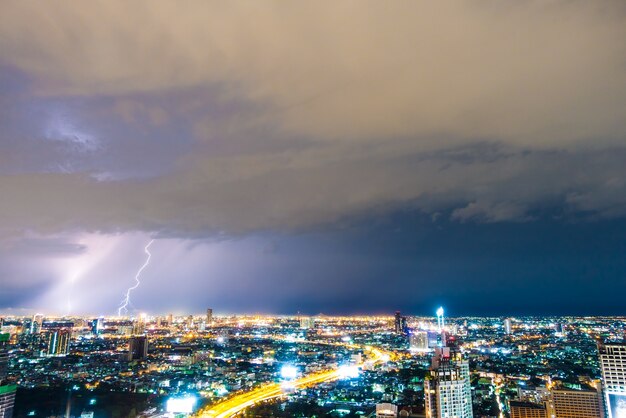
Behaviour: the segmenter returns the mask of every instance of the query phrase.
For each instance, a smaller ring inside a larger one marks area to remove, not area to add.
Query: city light
[[[339,366],[338,373],[341,379],[347,379],[358,378],[360,374],[360,370],[358,366],[354,365],[344,365],[340,367]]]
[[[287,380],[291,380],[296,378],[298,374],[298,370],[296,367],[289,365],[285,365],[280,369],[280,374],[282,378]]]
[[[168,398],[166,405],[166,411],[172,413],[185,413],[192,414],[198,398],[191,396],[180,398]]]

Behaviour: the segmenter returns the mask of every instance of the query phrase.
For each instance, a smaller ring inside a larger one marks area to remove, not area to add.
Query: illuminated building
[[[133,324],[133,331],[132,331],[134,335],[140,335],[145,333],[146,318],[146,314],[141,314]]]
[[[506,318],[503,323],[504,327],[505,334],[509,335],[512,334],[512,322],[510,318]]]
[[[41,332],[42,325],[43,321],[43,315],[39,314],[35,314],[32,319],[31,324],[30,333],[33,334],[37,334]]]
[[[208,325],[212,324],[213,320],[213,310],[210,308],[208,308],[206,312],[206,321],[207,325]]]
[[[401,313],[400,311],[396,311],[394,317],[394,332],[397,334],[401,333],[402,327],[401,323],[402,319]]]
[[[608,414],[608,418],[626,418],[626,343],[607,343],[598,345],[599,354],[605,397],[605,403]]]
[[[594,390],[581,390],[559,389],[553,389],[551,395],[551,402],[549,402],[549,409],[548,413],[555,418],[604,418],[604,411],[601,394]]]
[[[134,336],[129,339],[128,348],[128,352],[127,357],[128,361],[142,361],[147,358],[148,348],[148,340],[146,336]]]
[[[402,316],[400,312],[401,311],[396,311],[394,317],[394,332],[397,334],[408,334],[408,330],[407,321],[406,317]]]
[[[7,348],[10,338],[10,334],[0,334],[0,418],[12,418],[16,391],[16,385],[6,383],[7,372],[9,359],[9,354]]]
[[[315,327],[315,319],[312,317],[301,317],[300,320],[300,328],[303,329],[311,329]]]
[[[444,330],[445,328],[444,310],[443,307],[439,307],[436,312],[437,317],[438,329],[440,332]]]
[[[91,324],[91,328],[92,334],[97,335],[101,333],[104,328],[104,320],[103,316],[93,320]]]
[[[529,402],[519,401],[510,401],[509,405],[510,409],[510,418],[548,418],[547,411],[545,405],[537,404]]]
[[[441,333],[439,333],[435,331],[429,331],[427,332],[428,344],[428,348],[433,349],[437,347],[441,347],[443,345],[441,339]]]
[[[443,347],[435,350],[430,373],[424,383],[426,418],[445,418],[449,417],[466,418],[473,418],[469,365],[458,352],[453,352],[450,347]]]
[[[398,415],[398,408],[396,405],[389,403],[376,404],[376,418],[396,418]]]
[[[429,350],[429,346],[428,333],[425,331],[413,331],[410,336],[410,351],[425,352]]]
[[[47,332],[46,336],[47,342],[47,347],[46,354],[49,356],[66,356],[69,352],[69,343],[71,335],[69,330],[61,329]]]

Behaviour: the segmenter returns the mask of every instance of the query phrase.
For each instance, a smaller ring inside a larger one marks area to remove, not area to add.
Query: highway
[[[342,373],[336,369],[330,370],[303,376],[293,381],[289,382],[289,387],[283,388],[279,383],[268,383],[250,391],[232,397],[210,406],[200,411],[196,416],[207,418],[227,418],[232,417],[238,414],[257,403],[280,397],[287,395],[289,390],[317,385],[323,383],[339,379]],[[365,350],[370,358],[363,363],[374,364],[378,364],[387,361],[392,354],[376,348],[366,347]],[[358,346],[350,345],[353,349]]]

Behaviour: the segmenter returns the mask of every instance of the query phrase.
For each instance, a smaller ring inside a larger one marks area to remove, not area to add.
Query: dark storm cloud
[[[303,228],[340,219],[357,212],[418,202],[418,207],[433,212],[452,208],[452,219],[487,221],[526,220],[533,207],[560,202],[565,212],[581,210],[599,216],[622,216],[625,170],[618,161],[624,154],[626,123],[626,43],[626,13],[621,2],[557,2],[514,3],[392,3],[308,5],[191,2],[182,7],[154,2],[43,5],[29,2],[4,4],[0,28],[3,92],[2,107],[8,110],[0,140],[5,175],[0,182],[8,202],[0,210],[5,228],[34,228],[55,233],[69,228],[93,230],[160,230],[182,235],[198,230],[236,232],[277,228]]]
[[[172,238],[170,252],[190,255],[186,277],[191,285],[203,282],[206,254],[215,242],[236,253],[249,235],[341,230],[356,219],[385,219],[405,210],[420,213],[436,225],[448,221],[460,228],[539,224],[549,218],[570,226],[582,222],[619,222],[626,214],[626,12],[623,2],[556,1],[550,2],[337,2],[332,4],[223,2],[189,1],[183,5],[155,1],[69,3],[13,2],[0,5],[0,241],[3,248],[41,260],[41,270],[23,266],[6,256],[0,262],[14,289],[20,276],[25,289],[47,289],[40,302],[48,307],[68,291],[72,279],[84,275],[84,292],[98,288],[108,306],[115,302],[148,237]],[[358,278],[393,270],[396,259],[383,259],[362,269],[331,257],[322,259],[330,267],[321,273],[337,278],[332,266],[343,269],[347,281],[332,281],[341,299]],[[259,256],[258,269],[231,274],[241,283],[275,272],[281,281],[310,261],[293,253],[293,262],[279,268]],[[288,289],[307,288],[303,280],[282,286],[284,293],[266,296],[287,309]],[[138,247],[138,252],[115,264],[106,254],[121,254],[108,247]],[[273,241],[260,245],[270,262],[285,244]],[[103,290],[96,286],[115,270],[116,286]],[[419,277],[435,277],[440,264]],[[160,286],[169,278],[159,276],[153,285]],[[218,285],[226,294],[231,285]],[[391,246],[401,252],[402,241]]]

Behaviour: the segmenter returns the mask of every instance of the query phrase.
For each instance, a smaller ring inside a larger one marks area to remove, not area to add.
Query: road
[[[197,415],[205,418],[226,418],[234,416],[257,403],[284,396],[293,388],[302,388],[312,386],[339,379],[342,375],[338,369],[309,374],[290,382],[289,388],[283,388],[279,383],[268,383],[250,391],[232,397],[204,409],[200,411]],[[365,351],[370,358],[364,363],[377,364],[387,361],[392,354],[376,348],[367,347]],[[354,348],[357,346],[350,345]]]

